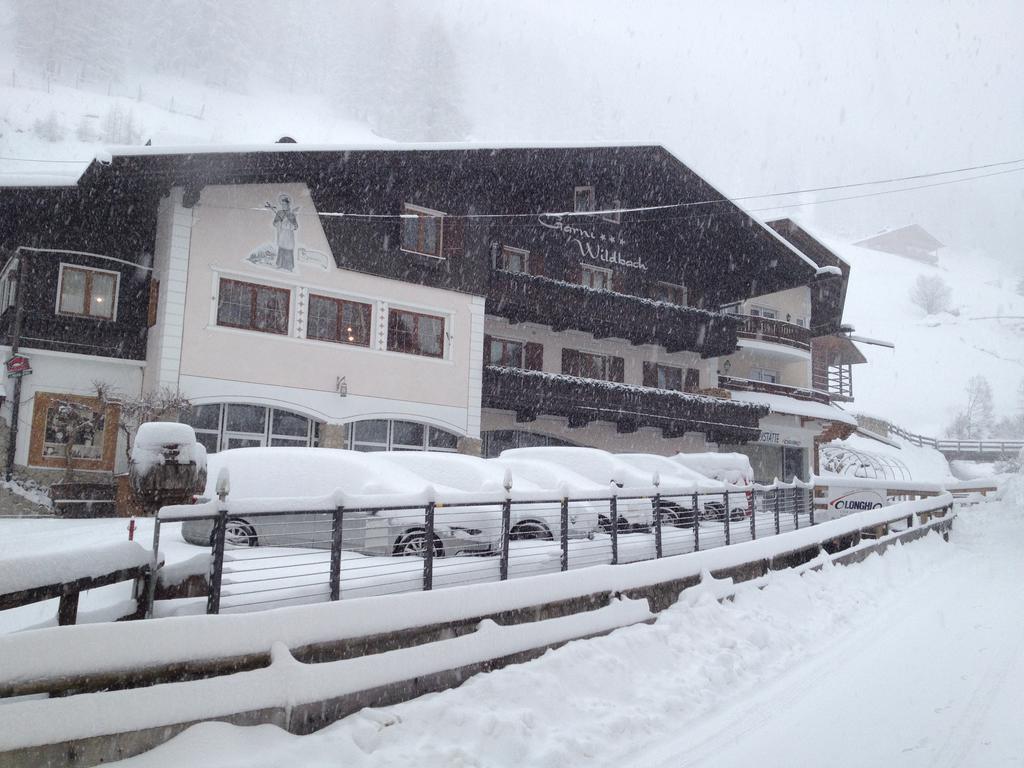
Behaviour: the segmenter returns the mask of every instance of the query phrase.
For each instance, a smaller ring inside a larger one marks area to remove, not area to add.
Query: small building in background
[[[934,265],[938,263],[938,250],[945,245],[919,225],[913,224],[896,229],[886,231],[854,243],[860,247],[901,256]]]

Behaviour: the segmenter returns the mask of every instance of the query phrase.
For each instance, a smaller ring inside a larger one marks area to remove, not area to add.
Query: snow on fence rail
[[[151,554],[137,542],[127,541],[109,545],[34,554],[0,560],[0,611],[50,599],[59,598],[58,625],[75,624],[80,592],[124,581],[134,580],[140,585],[150,572],[153,560]]]
[[[183,521],[186,539],[210,542],[212,549],[207,613],[220,613],[409,591],[421,591],[608,564],[614,565],[699,551],[797,530],[815,523],[810,484],[797,481],[766,486],[661,486],[656,476],[650,488],[629,488],[629,494],[581,497],[564,494],[557,498],[544,491],[512,492],[510,482],[503,493],[448,492],[441,498],[431,487],[414,494],[356,495],[340,492],[313,498],[214,500],[201,505],[166,507],[159,513],[154,533],[154,553],[159,549],[160,524]]]
[[[4,705],[8,727],[0,731],[0,762],[90,765],[147,750],[197,721],[222,718],[241,723],[274,722],[294,733],[307,733],[364,706],[385,705],[461,683],[468,674],[537,656],[547,648],[649,619],[709,573],[715,579],[755,580],[772,569],[850,559],[935,530],[949,531],[953,498],[948,494],[866,511],[780,535],[680,557],[527,578],[514,583],[479,584],[457,589],[228,616],[198,616],[114,625],[84,625],[61,631],[42,629],[0,638],[0,690],[6,695],[55,690],[74,691],[83,681],[104,686],[120,670],[131,684],[151,687],[102,691],[58,698],[16,701]],[[147,667],[166,669],[175,662],[194,679],[160,685],[145,673]],[[447,630],[432,637],[406,637],[403,645],[391,641],[400,630],[433,625]],[[378,644],[353,656],[343,638],[360,635]],[[884,531],[890,535],[882,541],[861,542]]]

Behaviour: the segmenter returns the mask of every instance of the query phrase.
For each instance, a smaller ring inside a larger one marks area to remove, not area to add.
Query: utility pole
[[[24,313],[24,292],[25,280],[28,273],[27,266],[27,254],[19,247],[15,252],[15,256],[18,260],[18,272],[15,296],[15,308],[14,323],[11,338],[11,358],[18,353]],[[20,404],[21,398],[23,374],[15,377],[11,416],[11,420],[4,476],[9,481],[12,477],[18,433]]]

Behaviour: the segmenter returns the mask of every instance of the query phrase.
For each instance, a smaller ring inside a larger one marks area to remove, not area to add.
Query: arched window
[[[344,447],[364,452],[381,451],[440,451],[453,452],[457,450],[458,436],[440,428],[412,421],[379,419],[357,421],[345,425],[345,434]]]
[[[202,443],[210,453],[233,448],[273,446],[290,447],[305,447],[318,445],[320,423],[292,411],[253,404],[224,403],[220,404],[206,404],[193,406],[180,420],[194,428],[198,442]]]

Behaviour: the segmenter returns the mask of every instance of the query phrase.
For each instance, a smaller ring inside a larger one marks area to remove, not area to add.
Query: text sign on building
[[[762,430],[758,442],[763,444],[780,445],[791,447],[803,447],[803,443],[800,440],[780,432],[771,430]]]
[[[602,262],[611,266],[617,266],[647,271],[648,267],[639,256],[634,259],[625,258],[619,248],[627,244],[621,235],[601,233],[581,226],[563,221],[562,217],[541,215],[538,220],[542,226],[560,232],[565,238],[566,245],[576,250],[581,258],[592,261]]]

